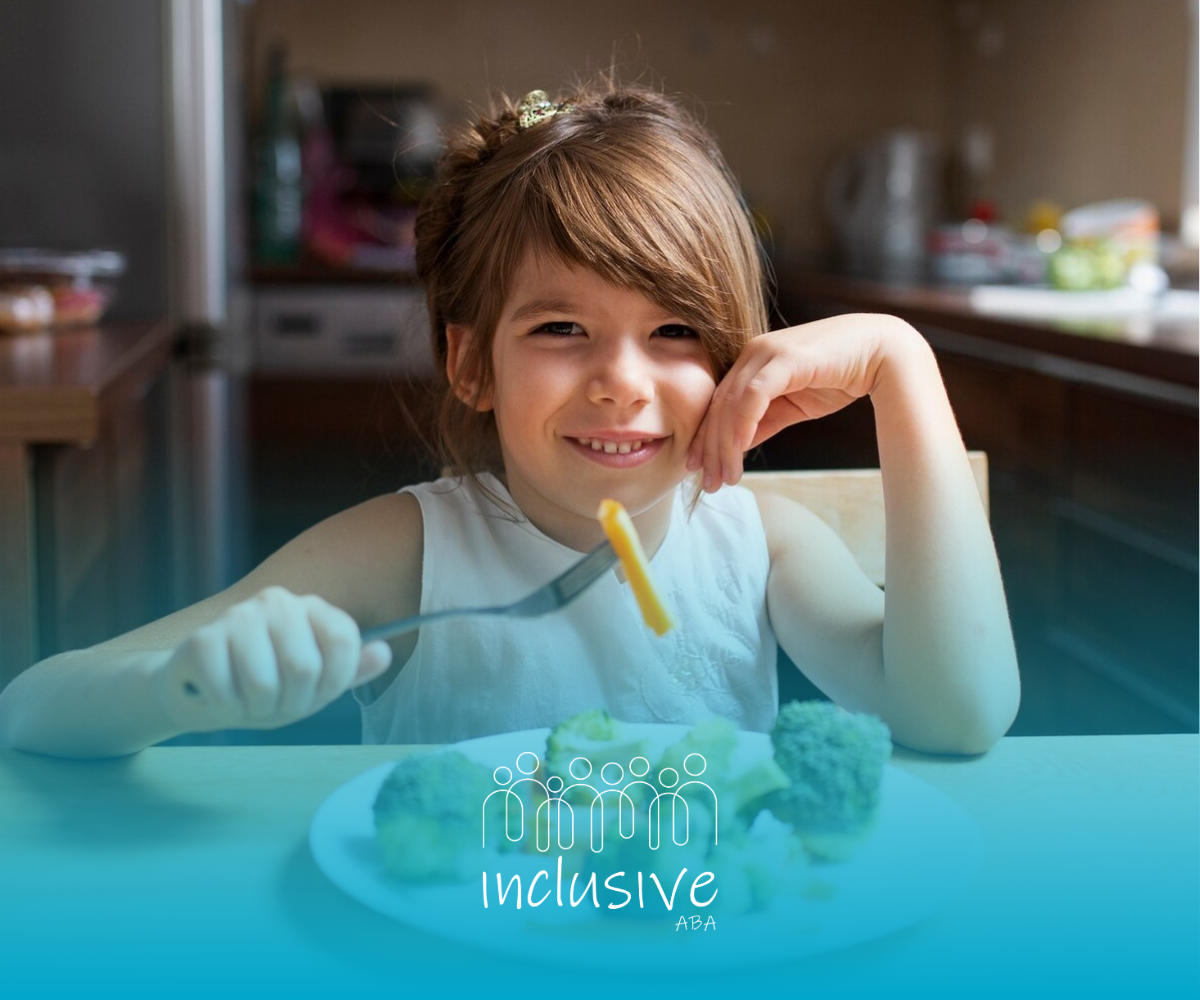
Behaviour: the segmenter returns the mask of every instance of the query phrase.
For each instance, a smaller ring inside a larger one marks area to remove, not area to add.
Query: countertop
[[[981,758],[942,758],[896,751],[895,766],[933,785],[966,809],[981,831],[985,856],[975,881],[945,910],[906,930],[854,947],[772,967],[694,975],[627,974],[619,954],[569,939],[561,945],[579,954],[575,971],[481,952],[386,919],[345,896],[315,867],[306,841],[318,805],[344,781],[412,749],[396,747],[258,747],[156,748],[119,760],[75,763],[0,751],[0,976],[5,984],[33,984],[13,996],[103,995],[240,996],[551,996],[778,995],[781,976],[796,996],[1053,997],[1187,996],[1198,990],[1196,943],[1200,936],[1197,736],[1006,738]]]
[[[162,369],[171,351],[171,337],[167,323],[138,323],[0,336],[0,443],[46,444],[55,443],[87,444],[97,439],[103,401],[110,395],[139,392],[144,383]]]
[[[1173,314],[1071,316],[1049,311],[1040,315],[1027,310],[1003,314],[982,310],[974,304],[970,288],[896,284],[852,278],[834,274],[806,273],[791,277],[780,285],[786,290],[784,309],[835,306],[842,310],[881,311],[898,315],[922,329],[932,328],[1013,348],[1050,355],[1195,390],[1200,372],[1200,328],[1195,317]]]

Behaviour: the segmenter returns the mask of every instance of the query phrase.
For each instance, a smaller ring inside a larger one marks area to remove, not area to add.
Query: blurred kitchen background
[[[558,8],[516,0],[447,0],[435,5],[379,0],[8,0],[0,9],[0,342],[0,685],[37,657],[103,639],[222,588],[306,526],[348,505],[432,474],[425,309],[412,276],[412,218],[439,151],[439,130],[502,91],[555,90],[578,73],[609,68],[695,99],[741,181],[775,271],[774,309],[779,323],[868,308],[906,316],[934,343],[968,445],[990,455],[992,516],[1020,645],[1026,695],[1015,733],[1197,731],[1197,13],[1195,0],[774,0],[645,4],[631,0]],[[791,429],[754,458],[760,469],[877,465],[868,403],[815,426]],[[348,700],[274,738],[308,743],[357,739],[356,713]]]

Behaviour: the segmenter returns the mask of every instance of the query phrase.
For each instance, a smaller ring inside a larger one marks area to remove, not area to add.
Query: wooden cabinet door
[[[33,450],[40,657],[106,640],[171,611],[170,498],[167,473],[169,440],[166,380],[161,373],[106,405],[97,439],[91,446],[41,446]]]

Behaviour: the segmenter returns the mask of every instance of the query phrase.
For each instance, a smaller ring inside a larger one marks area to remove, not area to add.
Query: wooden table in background
[[[133,595],[118,590],[124,569],[138,563],[138,552],[120,550],[119,525],[145,515],[138,479],[146,473],[147,440],[158,430],[148,425],[143,400],[166,372],[171,340],[166,324],[133,324],[0,337],[0,688],[45,651],[38,634],[48,627],[55,638],[95,642],[117,632],[122,624],[118,602]],[[53,552],[38,551],[39,515],[58,529],[47,541]],[[90,585],[85,579],[101,560],[106,568]],[[50,597],[39,610],[39,589]],[[77,607],[69,606],[73,594],[82,594]],[[38,480],[51,488],[39,494]]]
[[[1197,949],[1200,931],[1197,737],[1175,736],[1008,738],[979,759],[938,758],[898,751],[894,763],[960,802],[981,829],[986,854],[979,875],[964,895],[927,921],[888,937],[773,968],[666,978],[623,973],[618,955],[579,954],[578,973],[478,951],[386,919],[340,893],[316,868],[307,845],[308,827],[320,802],[348,779],[410,751],[411,747],[157,748],[120,760],[75,763],[0,751],[0,986],[34,984],[37,995],[208,996],[507,996],[770,996],[785,976],[792,996],[1053,997],[1195,996],[1198,988]]]

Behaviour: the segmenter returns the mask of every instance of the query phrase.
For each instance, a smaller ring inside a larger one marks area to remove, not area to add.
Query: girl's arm
[[[872,586],[832,531],[798,504],[771,497],[761,504],[773,561],[768,598],[772,623],[786,652],[825,693],[846,707],[873,712],[888,722],[898,743],[933,752],[980,753],[1005,734],[1019,703],[1019,679],[1010,624],[991,533],[932,351],[919,333],[893,316],[857,315],[834,318],[756,337],[718,388],[692,454],[702,463],[711,488],[741,479],[741,453],[791,423],[823,416],[866,394],[872,397],[884,486],[887,533],[885,595]]]
[[[382,677],[394,659],[406,660],[416,639],[363,646],[358,628],[414,612],[419,601],[422,536],[419,506],[409,495],[379,497],[308,529],[231,588],[138,630],[88,649],[66,652],[38,663],[18,676],[0,695],[0,745],[60,756],[93,757],[127,754],[179,734],[230,728],[276,728],[313,714],[351,687]]]

